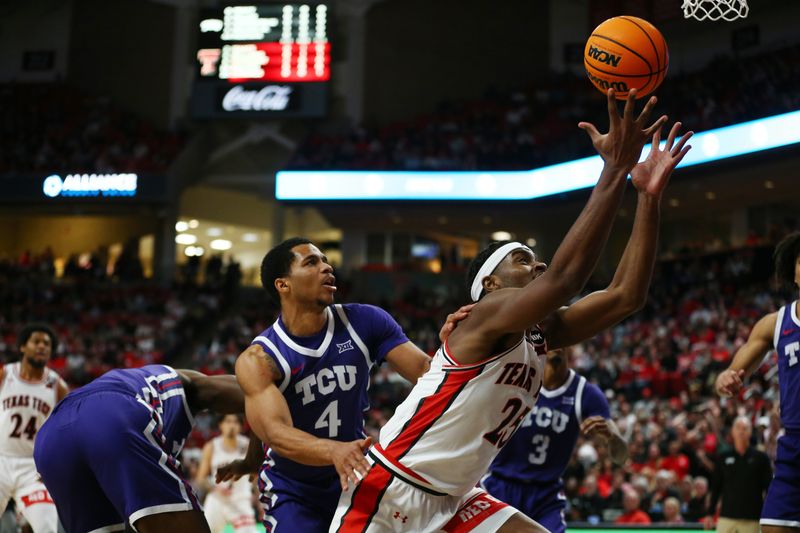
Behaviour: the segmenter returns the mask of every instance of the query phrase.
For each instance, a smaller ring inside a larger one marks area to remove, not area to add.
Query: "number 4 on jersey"
[[[328,405],[316,422],[314,426],[315,429],[321,429],[328,428],[328,437],[333,438],[338,436],[339,428],[342,424],[341,420],[338,416],[338,400],[335,400]]]

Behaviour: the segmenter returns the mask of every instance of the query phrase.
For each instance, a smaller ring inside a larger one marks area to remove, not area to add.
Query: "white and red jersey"
[[[221,435],[212,440],[211,476],[215,478],[218,468],[245,457],[249,443],[249,439],[242,435],[237,435],[235,449],[231,450],[226,449],[224,445],[224,439]],[[214,489],[222,489],[224,496],[232,499],[243,498],[249,502],[251,495],[251,483],[246,475],[234,482],[227,481],[218,485],[214,485]]]
[[[4,374],[0,384],[0,455],[20,457],[32,457],[36,434],[57,403],[59,375],[54,371],[45,367],[43,378],[38,381],[27,381],[20,376],[20,362],[4,365]]]
[[[407,398],[380,432],[380,443],[370,450],[371,456],[405,481],[426,491],[440,494],[461,495],[472,489],[486,472],[498,452],[508,441],[536,402],[542,383],[546,345],[542,333],[537,329],[524,336],[513,348],[475,364],[462,365],[449,355],[447,343],[438,350],[431,363],[431,368],[417,383]]]

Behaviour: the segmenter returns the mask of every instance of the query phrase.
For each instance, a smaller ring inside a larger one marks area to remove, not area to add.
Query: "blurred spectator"
[[[684,514],[686,521],[695,522],[702,520],[708,514],[707,510],[708,488],[708,482],[706,478],[699,476],[693,480],[693,491],[692,496],[688,503],[686,510]]]
[[[731,433],[733,449],[721,454],[717,460],[711,490],[709,513],[715,513],[721,497],[722,502],[716,529],[720,533],[756,533],[760,530],[759,521],[765,493],[772,479],[772,470],[767,454],[751,447],[752,426],[749,418],[740,415],[735,421]],[[713,516],[709,515],[706,520],[706,527],[710,528],[713,523]]]
[[[623,507],[624,513],[616,519],[615,524],[651,524],[651,519],[645,512],[640,509],[640,499],[639,494],[635,489],[629,488],[625,490],[623,498]]]
[[[665,524],[680,524],[684,522],[680,512],[680,503],[678,499],[674,497],[669,497],[664,501],[663,510],[663,517],[661,522]]]

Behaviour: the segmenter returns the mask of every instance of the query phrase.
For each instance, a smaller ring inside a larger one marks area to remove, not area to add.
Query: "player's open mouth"
[[[323,282],[323,286],[330,290],[334,293],[337,289],[337,288],[335,284],[335,277],[332,276],[328,278]]]

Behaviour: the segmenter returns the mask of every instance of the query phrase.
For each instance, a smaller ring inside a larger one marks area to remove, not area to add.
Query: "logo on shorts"
[[[393,517],[395,520],[399,520],[403,523],[407,523],[408,516],[406,515],[400,515],[402,514],[398,511],[394,513]]]
[[[344,343],[340,343],[342,344],[337,343],[338,353],[340,354],[346,351],[353,350],[354,348],[352,345],[352,340],[349,340]]]
[[[55,504],[46,490],[39,490],[27,495],[21,497],[22,501],[24,507],[28,507],[33,505],[42,503],[49,504]]]

